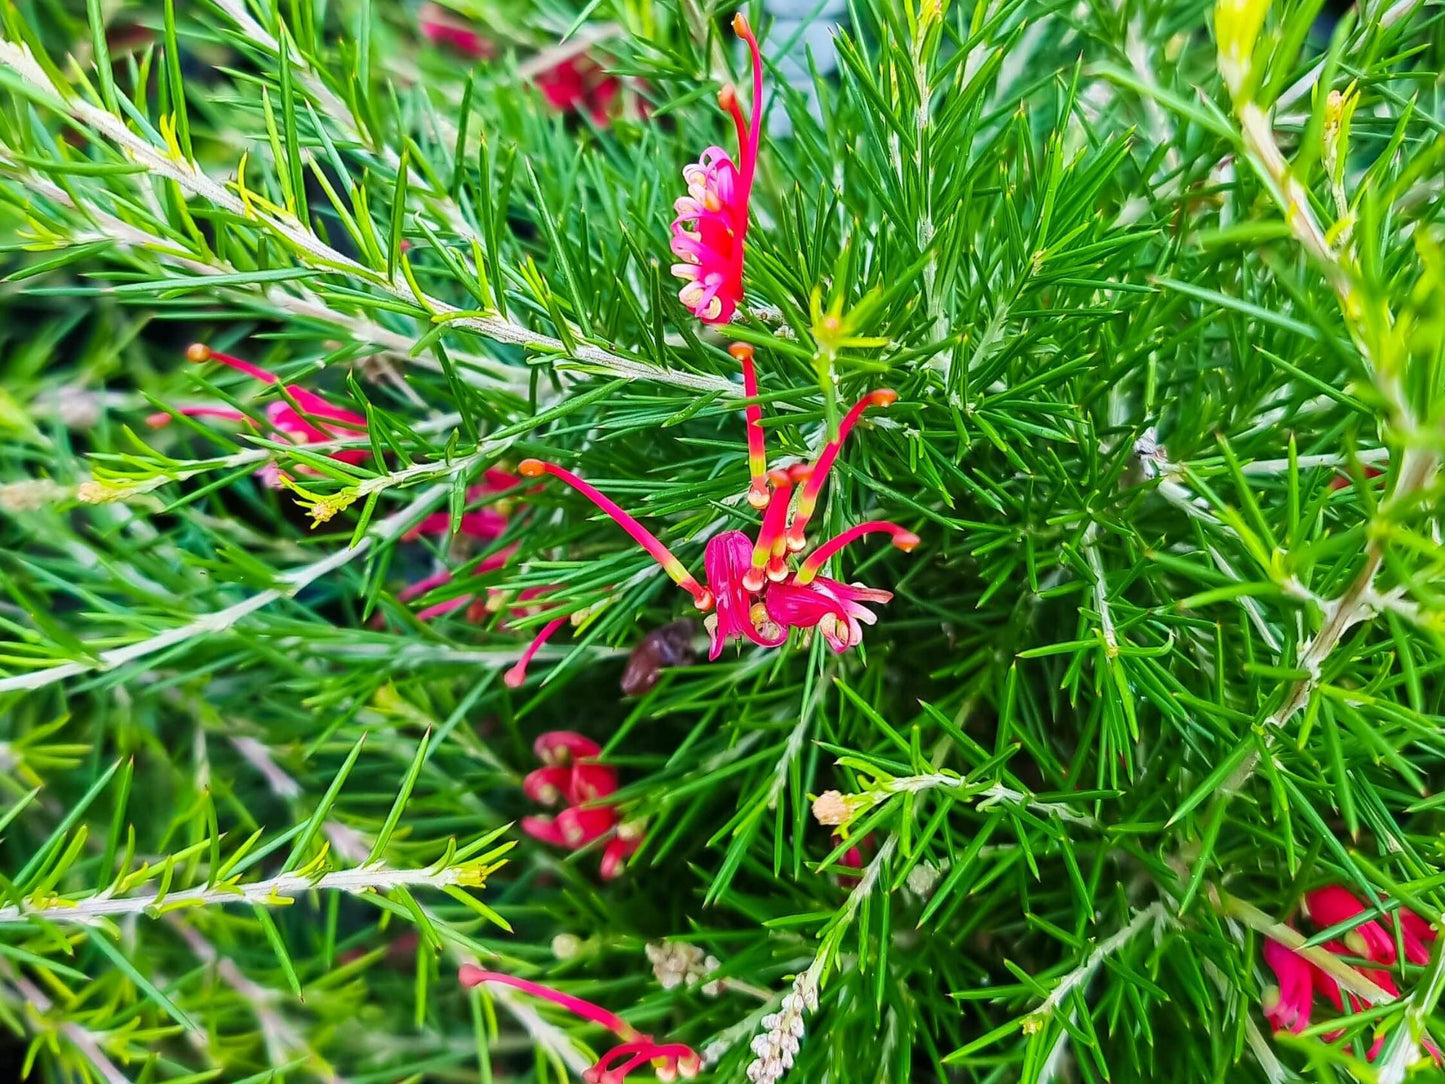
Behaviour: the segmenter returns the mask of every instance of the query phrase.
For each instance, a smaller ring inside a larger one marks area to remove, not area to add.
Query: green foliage
[[[46,1081],[557,1080],[588,1066],[600,1032],[511,988],[460,989],[460,962],[557,984],[706,1055],[708,1080],[742,1080],[776,1011],[807,1025],[790,1081],[1333,1080],[1425,1077],[1445,957],[1392,967],[1399,998],[1287,927],[1305,891],[1331,883],[1440,922],[1445,600],[1438,463],[1445,446],[1441,9],[1433,0],[1364,5],[1329,32],[1317,3],[854,2],[816,108],[770,73],[770,109],[788,111],[792,135],[764,138],[747,250],[747,305],[726,334],[698,325],[676,300],[667,241],[682,165],[734,139],[714,91],[742,73],[723,10],[695,3],[449,3],[451,17],[497,43],[486,61],[426,41],[416,9],[366,0],[0,1],[0,719],[0,1014],[22,1072]],[[890,518],[923,538],[911,557],[859,546],[834,560],[834,574],[894,592],[859,648],[835,656],[818,637],[669,668],[638,698],[618,692],[625,656],[690,605],[622,533],[560,484],[475,494],[489,469],[543,457],[576,471],[631,510],[699,573],[708,536],[754,526],[733,340],[755,344],[772,460],[812,458],[848,403],[880,386],[899,402],[858,427],[835,471],[814,534]],[[645,839],[621,879],[516,830],[535,737],[556,728],[594,736],[622,778],[616,802]],[[1269,1035],[1263,938],[1294,944],[1351,989],[1363,1012],[1319,1006],[1304,1035]],[[191,341],[240,356],[366,421],[300,445],[267,426],[268,409],[310,410],[295,393],[184,360]],[[585,52],[622,80],[611,117],[554,110],[535,84],[558,60]],[[513,690],[501,678],[546,616],[509,605],[529,587],[575,618]],[[717,959],[704,981],[663,985],[644,949],[682,941]],[[505,510],[499,539],[409,533],[427,514]],[[454,575],[413,600],[401,590],[445,567]],[[237,409],[249,423],[185,414],[196,404]]]

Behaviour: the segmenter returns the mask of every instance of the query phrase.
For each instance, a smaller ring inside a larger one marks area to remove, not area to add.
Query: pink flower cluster
[[[523,831],[540,841],[576,851],[606,838],[599,871],[603,879],[611,880],[621,873],[626,859],[636,851],[642,839],[636,827],[624,824],[616,806],[603,801],[618,789],[617,771],[613,767],[595,762],[602,749],[593,741],[575,732],[557,731],[542,734],[533,745],[535,753],[544,766],[528,774],[522,783],[525,795],[546,807],[564,806],[554,817],[527,816],[520,821]]]
[[[880,389],[862,398],[842,420],[837,437],[827,443],[813,464],[796,464],[785,470],[767,470],[760,406],[747,407],[749,458],[752,480],[748,497],[753,506],[765,508],[756,541],[739,530],[724,531],[707,541],[704,556],[707,585],[701,584],[666,546],[612,500],[573,473],[557,465],[533,459],[520,462],[517,472],[527,479],[552,474],[588,498],[648,552],[670,578],[691,595],[698,610],[708,614],[704,622],[711,636],[710,659],[717,659],[728,641],[740,637],[765,648],[783,645],[793,629],[817,629],[836,653],[861,643],[863,625],[877,621],[866,605],[889,602],[892,593],[821,576],[819,571],[830,558],[857,539],[875,533],[887,534],[896,548],[909,552],[920,542],[916,534],[888,521],[872,521],[854,526],[821,545],[794,567],[789,563],[808,546],[806,531],[829,473],[847,437],[868,407],[889,407],[898,398],[892,390]],[[745,395],[754,399],[759,395],[751,346],[735,344],[731,352],[743,363]],[[526,658],[508,674],[508,684],[519,684],[525,675]],[[534,648],[562,622],[543,630]]]
[[[562,113],[587,113],[598,125],[605,125],[612,119],[622,88],[620,80],[609,74],[594,60],[584,55],[567,56],[536,76],[535,85],[552,107]],[[497,46],[473,27],[436,4],[423,4],[419,25],[424,36],[433,43],[474,59],[489,59],[497,56]]]
[[[1277,985],[1266,990],[1261,1003],[1273,1030],[1299,1033],[1309,1026],[1316,994],[1323,997],[1341,1014],[1347,1002],[1352,1013],[1365,1007],[1358,996],[1342,989],[1334,978],[1300,954],[1273,939],[1265,941],[1263,957],[1276,976]],[[1430,960],[1429,945],[1439,932],[1418,915],[1403,906],[1383,920],[1370,919],[1358,924],[1340,941],[1326,941],[1321,948],[1335,955],[1360,957],[1382,966],[1375,968],[1358,966],[1354,969],[1396,998],[1400,992],[1388,969],[1398,963],[1397,939],[1407,961],[1421,966]],[[1370,908],[1341,886],[1329,886],[1306,893],[1303,910],[1313,926],[1325,930],[1363,914]],[[1384,1044],[1385,1035],[1377,1036],[1366,1056],[1373,1061]],[[1338,1038],[1338,1032],[1325,1036],[1330,1041]],[[1439,1061],[1439,1051],[1427,1044]]]
[[[758,43],[745,17],[740,12],[733,19],[734,32],[747,43],[751,56],[753,89],[750,122],[743,117],[734,86],[724,85],[719,94],[719,102],[733,119],[739,141],[739,160],[736,164],[726,150],[715,145],[704,150],[699,161],[683,169],[688,194],[675,200],[671,250],[682,262],[672,265],[672,274],[687,281],[679,292],[679,300],[704,323],[722,324],[730,321],[743,295],[744,242],[748,228],[750,195],[756,167],[763,105],[762,68]]]
[[[285,384],[284,389],[287,400],[271,402],[265,407],[265,416],[272,430],[299,445],[338,440],[355,440],[365,436],[367,428],[365,417],[333,405],[323,397],[295,384]],[[187,348],[186,357],[193,363],[216,361],[244,373],[268,385],[279,385],[278,378],[273,374],[241,359],[213,351],[206,345],[198,343]],[[174,413],[195,417],[208,417],[251,424],[252,419],[239,410],[217,407],[194,406],[177,408]],[[328,454],[339,462],[354,464],[363,462],[371,456],[367,449],[339,449]],[[269,464],[259,472],[266,485],[280,487],[283,475],[274,464]],[[172,421],[173,412],[158,412],[147,417],[147,423],[154,428],[164,427]]]
[[[639,1032],[620,1017],[596,1004],[536,982],[464,964],[459,971],[458,979],[467,988],[490,984],[505,985],[560,1006],[578,1017],[606,1028],[618,1038],[619,1043],[600,1057],[582,1076],[586,1084],[620,1084],[634,1071],[650,1065],[658,1080],[665,1081],[695,1077],[701,1069],[702,1061],[698,1054],[683,1043],[658,1043],[652,1036]]]
[[[359,441],[367,436],[367,421],[362,415],[335,405],[322,396],[296,384],[284,384],[285,400],[267,403],[263,413],[272,430],[300,446],[336,441]],[[483,541],[495,540],[507,528],[507,514],[492,501],[496,495],[520,484],[521,479],[503,470],[487,470],[482,484],[468,488],[467,502],[484,506],[462,513],[458,533]],[[275,375],[251,363],[197,343],[187,349],[187,359],[195,363],[218,362],[272,387],[281,384]],[[155,429],[168,425],[176,414],[252,424],[252,419],[240,410],[209,406],[186,406],[148,416],[147,423]],[[451,533],[451,514],[439,511],[424,518],[403,537],[409,542],[424,536],[444,536]],[[326,451],[327,457],[346,464],[361,464],[372,457],[369,448],[340,448]],[[405,600],[451,579],[448,572],[419,582],[401,594]],[[279,488],[285,475],[275,464],[267,464],[258,473],[265,485]],[[451,600],[430,612],[423,611],[423,619],[467,604],[472,599]],[[502,567],[511,548],[483,561],[483,570]],[[303,467],[302,473],[314,473]]]

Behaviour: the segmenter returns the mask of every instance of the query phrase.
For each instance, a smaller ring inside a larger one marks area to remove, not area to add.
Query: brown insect
[[[631,654],[621,679],[621,689],[626,696],[640,696],[655,686],[664,668],[692,663],[696,657],[693,642],[698,630],[696,622],[682,618],[647,633]]]

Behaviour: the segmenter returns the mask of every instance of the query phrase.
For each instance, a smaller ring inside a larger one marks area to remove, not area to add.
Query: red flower
[[[492,983],[509,986],[558,1005],[582,1019],[601,1025],[619,1038],[620,1043],[605,1053],[582,1075],[587,1084],[620,1084],[635,1070],[651,1065],[659,1080],[668,1081],[681,1077],[691,1079],[701,1070],[701,1057],[689,1047],[680,1043],[659,1043],[651,1036],[639,1032],[619,1016],[591,1002],[538,983],[464,964],[459,971],[459,982],[469,987]]]
[[[550,105],[559,112],[570,113],[587,112],[597,124],[604,125],[609,122],[617,105],[622,87],[620,80],[609,74],[595,60],[583,55],[567,56],[548,69],[535,76],[535,85]],[[497,46],[470,25],[438,5],[427,2],[420,13],[420,25],[423,35],[434,44],[451,49],[472,59],[489,59],[497,54]]]
[[[587,111],[598,125],[604,125],[609,121],[622,86],[617,78],[608,74],[595,62],[583,55],[565,59],[553,68],[537,76],[536,85],[550,104],[561,113]]]
[[[1299,1033],[1309,1026],[1315,994],[1326,998],[1339,1013],[1361,1011],[1367,1007],[1357,995],[1342,990],[1336,980],[1302,955],[1273,940],[1265,940],[1264,959],[1276,976],[1277,985],[1266,990],[1261,1005],[1273,1029]],[[1407,961],[1425,965],[1431,956],[1427,945],[1438,933],[1428,922],[1404,907],[1386,918],[1389,929],[1376,918],[1357,924],[1342,941],[1326,941],[1320,948],[1338,957],[1356,956],[1385,966],[1380,968],[1356,966],[1355,970],[1395,998],[1400,992],[1387,967],[1395,964],[1398,956],[1394,931],[1398,929]],[[1327,929],[1368,912],[1367,906],[1342,886],[1328,886],[1305,894],[1304,913],[1317,928]],[[1366,1055],[1373,1062],[1384,1045],[1385,1035],[1378,1035]],[[1424,1045],[1439,1062],[1440,1050],[1427,1039]],[[1326,1041],[1334,1041],[1340,1032],[1325,1035]]]
[[[855,526],[822,545],[793,569],[788,562],[807,547],[806,528],[829,472],[851,430],[869,406],[891,406],[897,394],[882,388],[862,398],[841,422],[837,438],[827,443],[814,465],[796,464],[791,469],[766,472],[760,412],[748,407],[749,459],[753,477],[748,496],[750,503],[767,505],[755,543],[739,530],[724,531],[706,542],[704,557],[707,585],[699,583],[670,550],[628,513],[581,478],[554,464],[524,459],[517,471],[528,479],[549,474],[562,480],[592,501],[643,547],[675,582],[692,596],[697,609],[709,615],[705,622],[713,640],[709,657],[716,660],[729,640],[743,637],[764,648],[784,644],[791,629],[817,628],[834,650],[841,652],[861,642],[863,624],[872,624],[877,618],[864,604],[886,604],[892,594],[857,584],[846,584],[817,574],[827,560],[856,539],[874,533],[888,534],[895,547],[910,552],[920,541],[915,534],[891,522],[874,521]],[[746,396],[756,399],[758,391],[751,347],[736,343],[731,352],[742,361]],[[508,683],[522,681],[530,655],[509,672]],[[802,483],[795,507],[792,503],[793,486]]]
[[[1304,958],[1282,944],[1271,939],[1266,939],[1263,951],[1265,961],[1275,973],[1278,986],[1266,990],[1261,1000],[1265,1015],[1274,1031],[1288,1030],[1297,1034],[1309,1026],[1316,983],[1321,980],[1335,987],[1333,980]]]
[[[491,58],[496,52],[495,45],[470,25],[436,3],[425,3],[419,14],[419,22],[423,35],[433,44],[450,48],[473,59]]]
[[[596,762],[601,747],[578,733],[560,731],[541,734],[533,749],[544,766],[530,773],[523,781],[523,792],[538,804],[551,807],[562,803],[565,807],[554,818],[531,816],[522,818],[521,827],[526,833],[543,842],[576,851],[609,836],[600,865],[600,875],[609,881],[621,873],[624,863],[642,842],[639,832],[623,823],[615,804],[599,803],[618,789],[616,769]]]
[[[719,93],[719,103],[733,118],[739,142],[739,161],[736,165],[725,150],[715,145],[704,150],[698,162],[683,168],[688,194],[675,202],[676,218],[672,224],[671,251],[683,261],[672,266],[673,274],[688,281],[679,291],[679,299],[702,322],[722,324],[730,321],[742,297],[744,242],[749,222],[749,202],[756,164],[762,116],[762,66],[757,40],[741,12],[733,20],[734,31],[748,44],[752,62],[753,92],[750,123],[743,117],[734,86],[726,84]]]
[[[290,401],[270,402],[264,411],[272,430],[301,445],[326,441],[356,439],[365,435],[367,427],[365,417],[334,405],[321,396],[295,384],[286,384],[283,389]],[[196,343],[187,349],[187,359],[198,364],[214,360],[251,376],[268,385],[280,384],[275,375],[240,359],[212,351],[207,345]],[[182,407],[173,412],[192,417],[210,417],[246,423],[253,421],[245,413],[234,409],[213,407]],[[329,453],[330,458],[349,464],[361,463],[371,456],[367,449],[344,449]],[[275,487],[280,485],[281,473],[274,464],[269,464],[258,472],[266,484]],[[173,413],[161,412],[147,417],[148,424],[156,428],[169,425]]]
[[[1371,910],[1350,892],[1339,886],[1327,886],[1305,894],[1304,911],[1314,925],[1322,929],[1332,927]],[[1354,954],[1388,965],[1394,965],[1397,955],[1394,931],[1388,931],[1378,920],[1372,919],[1355,926],[1344,938],[1345,944]],[[1400,934],[1407,961],[1419,965],[1428,964],[1430,953],[1424,942],[1435,939],[1436,931],[1417,915],[1405,908],[1399,908],[1399,916],[1408,916],[1409,921],[1400,921]],[[1388,921],[1393,928],[1395,924],[1393,914]]]

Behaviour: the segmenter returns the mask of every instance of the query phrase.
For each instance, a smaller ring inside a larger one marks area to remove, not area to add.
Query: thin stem
[[[119,898],[102,893],[87,898],[54,902],[38,907],[23,902],[0,907],[0,925],[35,920],[68,925],[91,925],[101,918],[149,914],[155,909],[247,903],[264,907],[289,904],[296,895],[307,892],[332,890],[358,896],[385,892],[398,887],[439,887],[475,883],[475,871],[468,868],[394,870],[380,864],[320,874],[291,873],[248,884],[225,884],[168,893],[153,893]]]
[[[97,1035],[74,1021],[63,1021],[58,1024],[58,1029],[95,1070],[107,1084],[131,1084],[131,1080],[120,1070],[103,1050]],[[38,987],[23,976],[15,972],[7,962],[0,961],[0,978],[22,997],[22,1005],[37,1013],[48,1013],[55,1008],[53,1000]],[[30,1027],[39,1037],[41,1030],[31,1020]]]
[[[0,39],[0,62],[33,88],[61,98],[70,117],[95,131],[156,175],[170,179],[184,191],[242,220],[260,225],[284,239],[303,261],[325,273],[341,273],[359,278],[393,297],[426,312],[434,322],[471,330],[491,340],[556,354],[630,378],[655,380],[694,390],[736,395],[736,386],[729,380],[657,367],[584,342],[570,347],[560,339],[528,329],[498,314],[466,315],[457,307],[414,288],[405,278],[388,278],[331,247],[293,218],[263,210],[254,200],[244,200],[201,171],[194,162],[177,157],[137,136],[115,115],[76,96],[71,88],[54,85],[32,56],[27,46]]]
[[[1136,913],[1129,923],[1105,940],[1098,943],[1079,965],[1062,977],[1042,1003],[1025,1020],[1024,1031],[1035,1031],[1047,1021],[1073,991],[1086,983],[1108,957],[1120,951],[1145,929],[1156,928],[1164,921],[1166,914],[1162,901],[1156,901],[1148,907]]]
[[[240,602],[139,642],[99,653],[93,660],[75,661],[0,680],[0,693],[39,689],[77,675],[97,670],[109,670],[190,641],[228,631],[244,618],[283,598],[291,597],[313,582],[358,558],[378,544],[384,544],[397,538],[425,511],[445,498],[450,491],[448,485],[436,485],[427,488],[405,508],[382,521],[353,547],[341,549],[327,557],[277,577],[281,586],[264,590]]]

